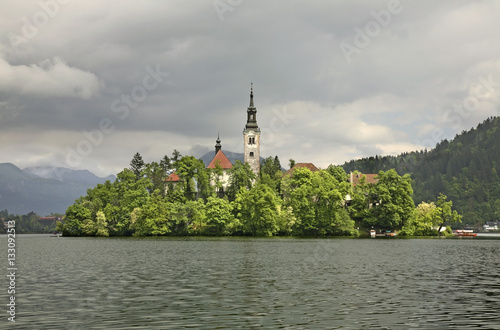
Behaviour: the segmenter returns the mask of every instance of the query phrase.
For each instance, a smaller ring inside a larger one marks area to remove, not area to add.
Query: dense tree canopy
[[[254,172],[251,169],[248,163],[243,164],[241,161],[237,160],[229,171],[230,178],[229,183],[227,190],[227,195],[230,201],[234,201],[241,188],[251,189],[253,181],[256,179]]]
[[[313,173],[308,168],[298,168],[289,176],[284,178],[283,186],[285,206],[289,207],[294,215],[295,223],[293,230],[294,234],[299,235],[351,235],[355,233],[354,226],[354,222],[349,216],[345,207],[345,198],[347,194],[349,185],[344,178],[345,174],[341,169],[338,177],[340,181],[335,177],[330,174],[330,172],[337,173],[337,171],[332,169],[328,170],[321,170]]]
[[[412,198],[413,191],[411,185],[411,180],[409,175],[400,176],[393,168],[386,172],[380,171],[378,175],[378,182],[369,193],[369,197],[371,205],[365,213],[365,223],[382,230],[390,230],[396,228],[401,228],[404,223],[412,216],[415,207]]]
[[[440,194],[444,194],[454,201],[454,205],[459,213],[466,219],[462,225],[481,225],[488,221],[497,221],[500,217],[500,178],[496,168],[500,161],[500,117],[491,117],[476,127],[458,134],[452,141],[442,140],[431,150],[423,150],[412,152],[406,152],[398,156],[371,157],[345,163],[342,167],[348,172],[358,170],[364,173],[377,173],[381,170],[387,171],[393,168],[401,175],[410,174],[412,178],[414,193],[413,198],[416,204],[423,202],[429,203],[436,200]]]
[[[436,226],[440,226],[461,219],[456,212],[451,210],[451,202],[442,197],[430,206],[423,204],[415,209],[412,197],[413,192],[409,175],[400,176],[395,170],[378,172],[378,182],[368,184],[362,176],[357,186],[351,186],[346,173],[341,167],[332,166],[313,172],[307,168],[296,168],[293,173],[284,175],[278,157],[264,159],[260,174],[256,177],[248,165],[237,161],[229,171],[229,185],[225,195],[219,192],[221,183],[216,180],[222,170],[220,166],[213,169],[207,169],[203,162],[191,156],[182,156],[175,150],[171,158],[165,156],[162,160],[124,170],[118,174],[114,182],[107,181],[90,190],[67,209],[62,229],[65,235],[84,236],[106,236],[129,235],[139,236],[174,235],[241,235],[264,236],[282,235],[319,236],[358,235],[358,227],[386,230],[402,230],[407,235],[418,234]],[[165,180],[171,173],[175,173],[178,180]],[[137,153],[131,163],[139,163]]]
[[[456,210],[452,210],[452,202],[447,200],[447,196],[440,195],[437,201],[429,203],[423,202],[417,206],[413,215],[406,223],[401,230],[400,235],[413,236],[432,236],[441,234],[441,229],[447,224],[449,225],[457,222],[461,222],[461,217]]]
[[[56,227],[59,222],[57,221],[50,222],[40,221],[40,216],[34,212],[30,212],[24,215],[10,214],[7,209],[3,209],[5,210],[0,210],[0,234],[4,234],[7,233],[8,223],[15,224],[15,234],[42,233],[52,233],[56,231]],[[59,218],[63,216],[60,214],[51,214],[50,217]]]

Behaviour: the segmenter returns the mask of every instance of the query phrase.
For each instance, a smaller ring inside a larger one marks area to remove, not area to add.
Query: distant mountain
[[[9,213],[18,214],[26,214],[32,211],[41,215],[47,215],[51,213],[64,213],[68,206],[72,205],[74,200],[85,194],[88,189],[93,187],[108,180],[114,180],[115,176],[110,176],[106,178],[100,178],[89,172],[90,171],[73,170],[65,168],[43,167],[32,167],[22,170],[13,164],[9,163],[0,163],[0,210],[7,209]]]
[[[23,171],[34,177],[39,177],[47,179],[52,179],[63,182],[90,185],[94,186],[107,180],[114,181],[117,177],[113,175],[103,178],[98,177],[89,171],[87,170],[73,170],[68,168],[60,167],[40,166],[32,167],[24,168]]]
[[[400,175],[410,173],[413,180],[414,198],[415,203],[435,200],[439,193],[443,193],[453,202],[453,206],[463,215],[463,224],[478,225],[490,221],[498,221],[500,217],[500,178],[496,167],[500,165],[500,117],[491,117],[471,130],[460,133],[452,141],[444,140],[437,144],[435,148],[429,151],[425,150],[404,153],[398,156],[376,156],[347,162],[342,166],[346,172],[358,170],[364,173],[377,173],[381,170],[385,171],[394,168]]]

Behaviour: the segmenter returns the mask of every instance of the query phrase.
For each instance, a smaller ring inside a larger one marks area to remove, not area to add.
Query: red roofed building
[[[378,174],[363,174],[359,172],[355,173],[351,172],[350,174],[349,181],[351,184],[351,193],[354,186],[359,185],[360,181],[364,176],[365,179],[365,183],[368,184],[375,184],[379,182],[378,177],[377,179]],[[348,194],[345,199],[348,206],[351,204],[352,200],[351,194]],[[371,208],[371,203],[370,206]]]
[[[355,174],[356,173],[351,172],[350,175],[350,183],[354,186],[356,186],[360,181],[362,177],[365,177],[366,183],[369,184],[376,184],[378,181],[378,177],[377,179],[378,174],[363,174],[359,172]]]
[[[173,173],[172,173],[164,180],[165,182],[165,194],[168,192],[169,186],[173,188],[180,182],[180,178],[177,174]]]
[[[283,176],[289,175],[293,175],[293,172],[298,168],[308,168],[311,172],[315,172],[320,170],[312,163],[296,163],[293,167],[284,173]]]
[[[180,181],[180,177],[176,174],[175,173],[171,173],[165,180],[167,182],[174,182],[176,183]]]
[[[214,157],[207,167],[207,168],[211,169],[215,169],[218,164],[222,169],[222,174],[217,177],[212,177],[211,181],[214,186],[218,180],[222,185],[222,189],[219,189],[219,194],[223,194],[227,187],[229,182],[229,175],[228,170],[234,166],[231,162],[223,152],[221,149],[222,148],[221,143],[219,136],[217,137],[215,148],[215,155]]]
[[[217,163],[221,166],[223,170],[231,169],[233,165],[221,149],[220,138],[218,137],[216,141],[215,152],[215,156],[207,167],[208,168],[210,168],[215,169]]]

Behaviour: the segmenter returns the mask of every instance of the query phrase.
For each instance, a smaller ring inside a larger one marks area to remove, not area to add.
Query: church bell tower
[[[243,131],[244,141],[244,162],[249,164],[252,170],[257,176],[260,170],[260,135],[261,131],[257,124],[256,115],[257,111],[254,105],[253,96],[253,82],[251,85],[250,100],[250,104],[247,110],[247,122],[245,127]]]

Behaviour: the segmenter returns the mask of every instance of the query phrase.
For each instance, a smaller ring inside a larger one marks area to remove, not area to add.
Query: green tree
[[[296,235],[311,235],[316,233],[317,228],[315,208],[313,204],[313,187],[312,180],[313,174],[308,168],[297,168],[292,175],[288,175],[283,178],[282,186],[285,206],[291,208],[295,219],[294,223],[293,230]]]
[[[195,176],[197,184],[198,194],[199,198],[202,198],[205,203],[208,198],[215,195],[215,187],[211,183],[211,173],[210,169],[207,169],[201,159],[198,159],[198,168]]]
[[[181,186],[187,200],[195,200],[199,196],[205,200],[214,194],[214,190],[210,183],[210,173],[202,161],[192,156],[185,156],[176,162],[177,166],[176,174],[177,173],[181,179]]]
[[[79,199],[73,205],[69,206],[66,212],[64,219],[63,235],[68,236],[79,236],[83,234],[83,229],[82,227],[85,220],[91,220],[91,210],[83,205],[83,198]]]
[[[160,235],[164,235],[170,232],[168,216],[168,207],[159,189],[154,191],[154,192],[145,204],[141,207],[136,207],[131,213],[131,219],[130,226],[134,233],[134,236],[142,236],[151,235],[155,236]]]
[[[83,234],[85,236],[94,236],[97,230],[95,223],[95,222],[90,219],[86,219],[82,221],[81,226],[81,234]]]
[[[180,160],[182,156],[180,152],[177,150],[175,148],[172,154],[172,158],[170,159],[172,168],[175,169],[177,168],[178,164],[177,164],[179,160]]]
[[[173,168],[172,167],[171,159],[166,155],[161,159],[160,164],[161,169],[162,167],[164,178],[165,176],[166,178]]]
[[[416,207],[414,215],[403,227],[399,234],[409,236],[429,236],[440,235],[442,227],[447,223],[461,222],[461,217],[456,211],[452,210],[452,202],[447,200],[446,196],[441,194],[436,202],[427,203],[423,202]]]
[[[283,188],[284,186],[285,205],[293,210],[295,221],[293,229],[295,234],[300,235],[352,235],[357,233],[354,228],[354,222],[344,208],[344,199],[348,190],[348,185],[346,181],[340,182],[326,170],[321,170],[313,173],[308,168],[300,168],[295,170],[293,174],[284,180]]]
[[[343,187],[349,187],[348,183],[349,181],[348,175],[342,167],[338,166],[329,165],[326,171],[335,179],[337,183],[346,183],[348,184]]]
[[[206,206],[206,212],[207,224],[209,227],[209,229],[205,230],[206,233],[218,235],[227,235],[232,234],[235,229],[235,220],[232,211],[232,204],[225,199],[214,197],[209,197]]]
[[[436,206],[439,221],[438,219],[439,226],[438,233],[440,236],[441,229],[446,223],[450,223],[461,222],[462,216],[458,214],[457,210],[452,210],[453,202],[451,201],[447,201],[447,196],[440,194],[437,199]]]
[[[203,199],[199,199],[195,201],[186,201],[185,208],[186,216],[188,223],[188,232],[191,234],[198,234],[203,232],[203,228],[206,224],[206,209],[205,204]]]
[[[433,202],[431,203],[421,202],[416,208],[414,214],[405,224],[402,229],[397,235],[404,236],[432,236],[437,235],[437,230],[433,229],[437,224],[439,218],[438,211],[436,206]]]
[[[109,232],[107,226],[107,224],[104,212],[100,211],[98,211],[96,215],[96,235],[98,236],[102,236],[106,237],[109,236]]]
[[[177,202],[181,203],[185,203],[186,201],[185,193],[184,192],[183,185],[181,184],[174,185],[172,182],[168,182],[168,186],[166,196],[165,194],[166,199],[169,203],[173,203]]]
[[[227,190],[227,195],[230,201],[234,201],[237,195],[241,188],[251,189],[252,183],[256,178],[248,163],[243,164],[240,160],[236,160],[232,168],[228,170],[229,178],[229,182]]]
[[[137,208],[141,208],[149,199],[149,191],[151,188],[152,184],[148,179],[143,177],[138,180],[133,172],[128,169],[124,169],[122,172],[118,173],[117,178],[113,184],[110,194],[110,201],[105,207],[103,211],[107,220],[110,235],[129,235],[133,232],[130,231],[130,216],[133,210]]]
[[[211,169],[207,169],[209,170],[210,179],[214,186],[216,192],[217,192],[221,195],[223,195],[223,188],[224,184],[222,179],[223,177],[223,169],[220,163],[220,160],[216,160],[215,164],[215,168]]]
[[[99,184],[95,187],[87,190],[87,195],[83,198],[90,202],[89,206],[93,215],[92,218],[94,218],[94,216],[98,211],[103,209],[107,204],[111,202],[112,198],[113,184],[108,180],[103,184]]]
[[[260,170],[259,176],[260,182],[267,185],[279,194],[281,191],[281,186],[280,188],[282,174],[280,162],[278,156],[274,157],[276,158],[269,157],[263,160],[261,165]]]
[[[146,176],[151,182],[151,188],[149,189],[151,193],[158,189],[163,195],[165,190],[164,188],[165,184],[164,180],[166,179],[165,172],[164,167],[160,164],[156,162],[152,162],[145,165],[144,171]]]
[[[192,233],[197,233],[202,230],[201,226],[202,226],[206,218],[205,213],[205,207],[203,201],[200,199],[196,201],[187,201],[184,203],[175,202],[170,204],[170,217],[172,221],[173,231],[175,234],[182,235],[186,235]]]
[[[142,170],[143,170],[145,166],[145,162],[143,161],[142,157],[138,151],[133,157],[133,158],[130,163],[130,168],[136,177],[137,181],[142,175]]]
[[[279,217],[280,201],[272,189],[265,185],[258,183],[249,190],[242,187],[236,197],[234,202],[237,218],[242,226],[243,233],[248,235],[263,236],[271,236],[279,231],[277,220]]]
[[[413,191],[411,184],[411,179],[409,175],[401,176],[393,169],[386,172],[380,171],[378,175],[378,181],[371,191],[369,197],[373,205],[369,210],[365,222],[370,225],[382,230],[394,230],[402,227],[413,214],[415,207],[412,197]]]
[[[362,175],[359,180],[358,184],[354,186],[351,186],[351,189],[348,196],[352,199],[349,207],[350,217],[359,223],[365,222],[364,219],[368,217],[370,209],[372,202],[370,198],[372,189],[374,185],[366,182],[366,176]],[[356,175],[359,173],[355,170],[354,175]]]
[[[312,194],[311,198],[315,211],[317,226],[317,234],[322,235],[352,235],[356,234],[354,227],[354,222],[343,207],[344,203],[344,199],[347,194],[348,184],[344,181],[340,182],[326,170],[321,170],[313,173],[312,180]]]

